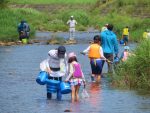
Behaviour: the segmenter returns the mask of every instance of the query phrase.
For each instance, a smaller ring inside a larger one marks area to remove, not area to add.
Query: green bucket
[[[29,43],[27,42],[29,41],[25,38],[26,39],[22,39],[22,43],[25,44]]]

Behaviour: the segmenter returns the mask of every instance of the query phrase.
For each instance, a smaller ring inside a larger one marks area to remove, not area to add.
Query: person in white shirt
[[[62,81],[62,77],[66,75],[68,72],[68,66],[67,59],[66,48],[64,46],[60,46],[56,49],[53,49],[48,52],[48,55],[49,57],[40,63],[40,69],[43,71],[45,71],[49,73],[48,79],[53,79],[51,80],[55,79],[54,80]],[[57,99],[60,100],[61,100],[61,96],[62,97],[59,89],[57,92]],[[50,99],[52,98],[52,94],[51,92],[47,92],[47,98]]]
[[[75,38],[75,27],[77,23],[77,22],[72,15],[70,18],[71,19],[67,21],[67,23],[69,26],[69,39],[72,40]]]

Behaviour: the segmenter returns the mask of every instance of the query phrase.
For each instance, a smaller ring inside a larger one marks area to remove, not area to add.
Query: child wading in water
[[[100,39],[99,35],[95,35],[93,41],[94,39],[94,43],[93,43],[86,49],[82,52],[80,53],[83,54],[88,54],[88,58],[89,57],[92,71],[91,79],[93,83],[94,81],[95,83],[95,78],[97,79],[96,81],[99,82],[100,82],[102,70],[102,60],[106,60],[106,59],[103,54],[103,50],[101,46],[100,45],[101,40]]]
[[[69,70],[69,74],[65,81],[67,82],[69,81],[71,85],[72,92],[71,94],[72,102],[78,101],[79,99],[79,94],[78,96],[79,90],[81,85],[85,85],[85,80],[84,75],[81,69],[81,67],[77,60],[77,58],[74,52],[71,52],[68,56]]]
[[[127,46],[124,47],[124,52],[122,54],[120,58],[122,62],[126,61],[127,60],[130,55],[131,57],[131,53],[129,51],[129,47]]]

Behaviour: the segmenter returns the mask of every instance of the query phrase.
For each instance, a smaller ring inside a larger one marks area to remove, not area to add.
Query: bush
[[[150,44],[150,40],[148,40],[141,42],[141,44],[136,48],[135,53],[135,57],[134,55],[129,58],[126,62],[119,64],[116,70],[116,75],[114,79],[113,78],[113,83],[117,85],[115,86],[126,86],[130,88],[146,89],[150,89],[150,65],[149,67],[150,61]],[[123,85],[120,83],[124,83]]]

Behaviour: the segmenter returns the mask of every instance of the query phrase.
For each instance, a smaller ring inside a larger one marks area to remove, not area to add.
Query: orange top
[[[96,44],[91,44],[90,47],[90,49],[88,53],[88,57],[91,58],[92,58],[96,59],[101,57],[100,54],[100,45]]]

